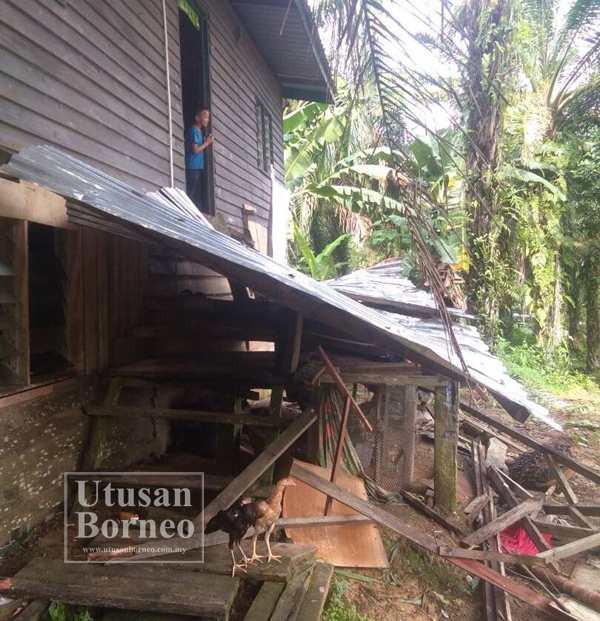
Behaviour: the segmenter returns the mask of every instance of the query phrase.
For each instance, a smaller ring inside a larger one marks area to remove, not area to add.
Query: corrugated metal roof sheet
[[[333,90],[328,63],[325,55],[306,0],[232,0],[231,4],[271,70],[277,77],[282,87],[283,97],[327,102]]]
[[[424,312],[435,308],[435,300],[431,294],[414,286],[403,274],[403,264],[398,261],[357,271],[329,282],[330,286],[338,291],[355,298],[368,298],[370,305],[378,300],[384,305],[391,302],[397,303],[401,302],[401,307],[397,312],[379,311],[393,321],[412,333],[417,342],[424,344],[441,355],[447,351],[448,341],[444,325],[441,320]],[[529,401],[527,393],[519,383],[511,378],[502,362],[492,353],[475,326],[467,325],[459,321],[454,321],[454,330],[467,366],[473,378],[488,389],[525,401]],[[547,411],[543,408],[537,407],[531,412],[555,427],[560,428],[547,415]],[[456,311],[456,317],[460,320],[465,320],[471,317],[460,311]]]
[[[88,206],[92,212],[103,214],[110,220],[119,222],[175,248],[184,255],[244,284],[271,299],[303,312],[308,316],[368,342],[372,342],[451,377],[464,378],[459,361],[440,332],[418,324],[397,321],[397,316],[366,307],[326,284],[317,282],[309,277],[244,246],[227,236],[211,228],[165,201],[146,196],[129,186],[52,147],[37,146],[27,148],[15,155],[3,168],[8,174],[37,183],[57,193],[78,201],[82,207]],[[549,416],[547,410],[531,401],[523,388],[504,373],[499,376],[488,375],[485,369],[472,367],[472,378],[489,390],[515,417],[523,419],[530,413],[559,428]],[[475,351],[484,345],[465,328],[465,345]],[[488,353],[484,362],[500,370],[500,362]]]

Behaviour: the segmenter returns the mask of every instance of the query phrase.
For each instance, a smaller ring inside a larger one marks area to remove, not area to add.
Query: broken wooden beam
[[[555,503],[553,502],[547,502],[543,504],[542,508],[545,513],[551,515],[569,515],[569,505]],[[576,503],[578,504],[570,505],[584,515],[595,517],[600,517],[600,505],[596,504],[592,504]]]
[[[335,482],[337,471],[341,462],[343,447],[345,442],[347,425],[351,404],[350,397],[347,397],[346,400],[341,422],[339,434],[337,442],[336,451],[332,468],[330,480],[333,484]],[[333,500],[331,497],[327,497],[324,510],[324,516],[328,516],[332,505]]]
[[[258,593],[254,599],[243,621],[263,621],[270,618],[279,598],[285,587],[285,583],[269,581],[264,581]]]
[[[543,504],[543,497],[526,500],[509,510],[501,516],[489,522],[484,526],[461,540],[466,546],[470,547],[475,546],[492,537],[509,526],[515,523],[528,514],[533,512]]]
[[[597,532],[591,529],[575,526],[543,521],[538,519],[532,519],[533,523],[540,529],[561,540],[574,540],[584,538]]]
[[[501,475],[501,471],[494,467],[490,467],[488,473],[493,485],[501,498],[510,509],[518,506],[519,502],[515,495],[510,488],[505,480]],[[551,547],[542,534],[530,516],[524,516],[522,523],[524,529],[540,551],[549,550]],[[559,568],[555,566],[554,569],[556,570]]]
[[[585,528],[589,528],[594,529],[594,524],[575,508],[571,505],[578,503],[578,499],[560,465],[558,465],[552,455],[548,454],[544,456],[550,472],[555,479],[564,496],[569,504],[568,514],[576,524]]]
[[[581,586],[573,581],[568,579],[561,575],[555,573],[549,572],[543,568],[539,567],[534,567],[529,570],[539,579],[549,583],[564,593],[571,595],[580,601],[597,611],[600,612],[600,591]],[[600,585],[597,586],[600,590]]]
[[[441,514],[432,509],[414,495],[412,493],[404,491],[401,495],[406,502],[429,517],[443,526],[449,531],[461,537],[465,534],[459,527],[445,519]]]
[[[512,565],[543,566],[548,564],[547,560],[534,555],[526,555],[496,552],[491,550],[480,550],[445,547],[441,546],[439,552],[441,556],[446,557],[471,559],[475,560],[500,562]]]
[[[582,552],[594,549],[600,547],[600,533],[596,532],[596,533],[569,543],[559,547],[539,553],[537,558],[542,558],[548,561],[554,561],[573,556]]]
[[[465,403],[461,402],[460,407],[463,411],[502,432],[517,440],[523,444],[543,453],[552,455],[556,461],[566,466],[581,475],[600,485],[600,472],[564,454],[552,447],[536,440],[512,427],[501,422],[492,417],[485,414]]]
[[[128,406],[118,406],[106,407],[89,405],[84,407],[84,411],[90,416],[101,417],[130,418],[160,418],[172,420],[185,420],[205,423],[240,424],[252,426],[267,427],[284,427],[290,422],[283,419],[275,419],[268,416],[215,412],[162,408],[147,408]]]
[[[325,352],[322,347],[318,346],[317,351],[329,373],[335,381],[335,383],[345,396],[350,399],[352,405],[356,413],[357,413],[363,424],[370,432],[374,430],[356,401],[349,392],[344,381],[335,368],[332,362]]]
[[[324,493],[332,496],[336,500],[365,515],[431,552],[437,553],[439,548],[438,542],[432,537],[423,533],[408,525],[404,521],[381,509],[372,505],[324,479],[306,470],[294,462],[290,471],[290,475]],[[572,617],[563,611],[555,608],[551,600],[516,582],[475,560],[449,557],[444,557],[450,562],[479,577],[485,581],[501,589],[536,608],[557,618],[572,621]]]

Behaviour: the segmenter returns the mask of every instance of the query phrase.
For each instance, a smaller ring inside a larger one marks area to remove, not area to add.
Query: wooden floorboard
[[[77,564],[69,565],[60,560],[38,558],[33,560],[13,578],[0,579],[0,593],[12,597],[29,597],[59,601],[67,603],[110,608],[141,610],[163,613],[172,613],[223,618],[227,616],[239,585],[239,579],[190,571],[179,571],[156,566],[140,565],[134,568],[129,565],[109,566]]]

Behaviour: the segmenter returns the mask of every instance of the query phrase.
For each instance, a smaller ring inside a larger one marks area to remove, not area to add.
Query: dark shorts
[[[187,194],[194,204],[201,210],[202,200],[202,177],[203,169],[186,169],[186,180]]]

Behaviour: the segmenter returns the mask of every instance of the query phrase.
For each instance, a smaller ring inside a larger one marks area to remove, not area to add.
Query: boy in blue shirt
[[[212,133],[204,139],[204,134],[210,122],[210,111],[207,109],[200,109],[196,112],[195,121],[189,131],[187,142],[186,155],[186,163],[187,193],[190,198],[201,211],[202,201],[202,174],[204,167],[204,150],[212,144],[213,140]]]

